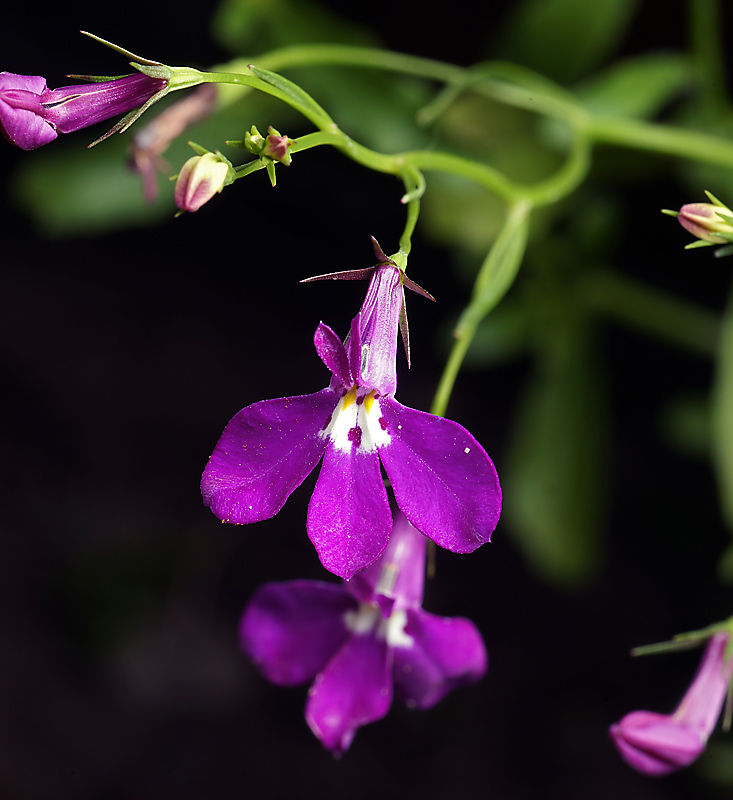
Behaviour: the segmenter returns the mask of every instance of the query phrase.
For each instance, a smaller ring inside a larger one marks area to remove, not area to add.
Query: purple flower
[[[400,405],[395,399],[398,326],[404,305],[403,274],[393,263],[382,263],[374,268],[364,304],[351,324],[351,332],[344,345],[330,328],[320,323],[314,335],[315,350],[333,375],[329,387],[314,394],[258,402],[240,411],[227,425],[204,471],[201,485],[204,501],[221,520],[237,524],[250,523],[273,517],[326,453],[308,509],[307,530],[325,568],[347,580],[376,559],[385,548],[393,524],[380,466],[381,459],[400,509],[415,527],[442,547],[455,552],[469,553],[489,540],[500,516],[501,492],[494,466],[480,444],[458,423]]]
[[[17,75],[3,71],[0,75],[0,131],[9,142],[25,150],[33,150],[54,140],[59,133],[70,133],[142,106],[157,94],[164,92],[169,82],[138,73],[114,80],[72,86],[49,90],[43,77]]]
[[[725,698],[733,667],[733,658],[726,661],[725,652],[729,637],[727,633],[718,633],[709,640],[695,678],[676,710],[670,716],[647,711],[633,711],[609,729],[611,738],[625,761],[636,770],[651,776],[662,776],[689,765],[701,755],[719,716]]]
[[[338,585],[308,580],[266,584],[257,591],[244,612],[240,625],[241,645],[267,679],[282,686],[296,685],[313,680],[305,710],[306,721],[325,747],[337,755],[347,750],[359,726],[384,718],[392,703],[393,690],[409,708],[430,709],[453,689],[479,680],[487,671],[487,656],[483,640],[472,622],[466,619],[439,617],[422,610],[426,539],[398,514],[390,540],[382,558],[348,583]]]

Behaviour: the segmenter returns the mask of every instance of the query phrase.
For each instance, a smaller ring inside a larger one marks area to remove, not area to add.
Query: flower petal
[[[648,711],[636,711],[628,714],[618,723],[611,726],[609,731],[611,738],[624,760],[635,769],[645,774],[655,776],[665,775],[687,766],[697,759],[705,748],[707,738],[699,729],[680,722],[670,715],[664,715]]]
[[[325,365],[344,387],[350,387],[353,382],[349,367],[346,351],[343,344],[333,330],[321,321],[314,335],[314,345],[319,356]]]
[[[394,648],[395,684],[398,696],[407,706],[423,709],[430,708],[455,688],[477,682],[487,671],[487,655],[483,639],[474,624],[465,618],[453,618],[436,616],[419,609],[408,609],[405,634],[413,640],[412,646]]]
[[[470,433],[455,422],[403,406],[390,397],[382,397],[379,402],[382,414],[380,424],[385,430],[390,443],[380,446],[380,456],[391,482],[399,507],[415,527],[442,547],[455,552],[471,552],[489,540],[499,518],[501,509],[501,490],[494,465],[482,447]]]
[[[358,605],[343,585],[302,580],[280,583],[270,583],[259,588],[245,610],[240,623],[240,645],[268,680],[280,685],[295,685],[312,679],[328,662],[343,644],[350,634],[344,622],[344,614]]]
[[[325,568],[346,580],[376,560],[385,548],[392,526],[392,519],[376,450],[362,451],[356,443],[347,453],[329,442],[321,471],[308,508],[307,523],[308,534]]]
[[[294,489],[298,487],[316,465],[324,450],[325,440],[318,434],[329,422],[338,398],[331,390],[326,389],[314,394],[263,401],[243,409],[227,424],[202,475],[201,488],[204,502],[220,520],[237,524],[250,523],[270,518],[278,512]]]
[[[42,146],[57,138],[57,131],[42,117],[43,110],[40,104],[40,96],[47,90],[45,78],[38,76],[27,76],[4,72],[0,72],[0,132],[12,144],[24,150],[31,150]]]
[[[371,634],[351,636],[318,677],[309,692],[305,715],[310,728],[326,748],[338,756],[348,749],[359,727],[382,718],[387,714],[392,702],[391,657],[386,641]]]

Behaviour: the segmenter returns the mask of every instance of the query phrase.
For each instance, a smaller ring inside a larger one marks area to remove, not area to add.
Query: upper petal
[[[357,603],[342,585],[303,580],[268,584],[259,588],[247,606],[240,622],[240,644],[269,681],[282,685],[295,685],[311,679],[321,670],[338,650],[350,634],[344,622],[344,613],[357,607]]]
[[[355,441],[350,451],[345,452],[329,442],[321,471],[308,508],[307,525],[308,533],[325,568],[347,580],[374,561],[384,551],[392,526],[392,520],[376,449],[363,453]]]
[[[321,321],[314,335],[314,344],[319,357],[334,376],[338,378],[341,384],[346,387],[350,387],[354,383],[349,367],[346,351],[343,344],[333,330]]]
[[[408,609],[405,633],[413,641],[411,646],[394,648],[394,670],[396,690],[400,699],[409,706],[425,709],[434,705],[455,688],[476,682],[486,673],[488,660],[483,639],[474,624],[469,620],[459,617],[453,618],[436,616],[419,609]]]
[[[360,382],[363,386],[376,390],[381,394],[394,393],[396,388],[396,356],[399,320],[404,301],[404,291],[402,287],[400,270],[393,264],[379,264],[373,270],[366,296],[358,317],[361,344],[360,365]]]
[[[330,389],[315,394],[264,401],[244,408],[228,423],[211,456],[202,476],[201,489],[204,501],[221,520],[238,524],[255,522],[269,518],[278,512],[294,489],[298,487],[313,469],[323,453],[325,441],[318,433],[328,424],[338,398]]]
[[[420,531],[441,546],[454,552],[470,553],[489,539],[499,519],[501,508],[501,490],[494,465],[482,447],[470,433],[455,422],[403,406],[391,398],[383,396],[380,400],[382,416],[379,421],[390,441],[380,447],[380,456],[390,479],[398,505],[410,522]]]
[[[316,679],[310,690],[306,708],[306,720],[314,733],[326,748],[339,755],[347,750],[358,728],[385,716],[392,703],[391,656],[386,641],[370,633],[362,635],[352,635]]]

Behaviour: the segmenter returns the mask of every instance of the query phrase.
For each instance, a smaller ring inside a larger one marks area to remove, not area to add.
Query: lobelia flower
[[[404,284],[415,287],[375,244],[382,261],[373,269],[366,297],[344,345],[330,328],[320,322],[313,339],[318,354],[333,375],[329,387],[313,394],[263,401],[244,408],[228,423],[204,471],[201,486],[204,501],[221,520],[237,524],[251,523],[272,517],[324,456],[323,465],[308,508],[307,531],[325,568],[346,580],[373,562],[385,548],[393,523],[379,461],[384,465],[399,508],[418,530],[446,549],[467,554],[488,541],[501,513],[501,492],[495,468],[485,451],[469,432],[455,422],[403,406],[395,400],[398,326],[404,317]]]
[[[718,633],[709,639],[696,675],[676,710],[670,716],[648,711],[633,711],[610,728],[610,735],[620,754],[627,763],[640,772],[653,776],[662,776],[689,765],[702,754],[721,711],[733,670],[733,659],[724,657],[729,638],[728,633]]]
[[[24,150],[32,150],[49,143],[57,138],[58,133],[70,133],[145,105],[154,97],[166,92],[168,81],[139,73],[116,79],[49,90],[43,77],[18,75],[3,71],[0,75],[0,131],[9,142]]]
[[[398,513],[389,543],[381,558],[349,582],[339,585],[307,580],[267,584],[259,588],[245,610],[240,625],[241,645],[267,679],[279,685],[290,686],[312,681],[304,713],[309,726],[325,747],[338,756],[347,750],[358,728],[386,716],[392,702],[393,691],[410,708],[429,709],[455,688],[478,681],[487,671],[487,656],[482,637],[469,619],[437,617],[422,610],[426,539]]]

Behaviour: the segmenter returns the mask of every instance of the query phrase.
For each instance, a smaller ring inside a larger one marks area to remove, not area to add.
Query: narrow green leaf
[[[501,55],[509,60],[517,61],[561,82],[577,81],[614,51],[631,20],[638,4],[637,0],[525,0],[517,9],[499,38]]]
[[[713,438],[715,458],[722,510],[728,525],[733,533],[733,291],[732,289],[723,321],[723,327],[717,357],[715,382],[713,392]]]
[[[596,569],[599,560],[602,495],[604,421],[598,376],[586,321],[575,316],[570,308],[566,308],[546,327],[542,349],[515,422],[514,431],[502,475],[505,502],[504,511],[508,531],[515,536],[533,570],[549,583],[565,588],[575,588],[586,584]]]
[[[694,72],[689,58],[679,55],[654,53],[618,62],[578,87],[576,94],[587,108],[598,115],[643,118],[652,118],[678,93],[693,84]]]

